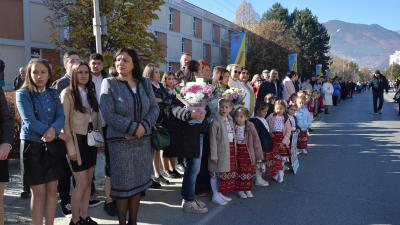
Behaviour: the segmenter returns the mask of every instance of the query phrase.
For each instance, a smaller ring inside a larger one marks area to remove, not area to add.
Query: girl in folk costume
[[[270,129],[268,124],[265,118],[268,112],[269,108],[268,104],[264,102],[258,102],[256,103],[255,112],[255,117],[251,118],[250,119],[250,120],[254,125],[257,131],[261,144],[264,155],[265,159],[266,158],[266,154],[271,152],[272,150],[272,139],[270,133]],[[256,185],[263,186],[269,186],[269,183],[263,179],[262,174],[263,170],[265,169],[265,165],[258,163],[258,167],[256,173]]]
[[[239,107],[235,112],[234,116],[235,118],[235,126],[236,148],[236,163],[237,161],[236,170],[237,174],[236,181],[236,189],[238,190],[238,194],[240,198],[252,198],[253,196],[251,191],[252,187],[252,179],[255,174],[256,166],[256,161],[264,159],[261,144],[257,132],[253,123],[248,121],[249,117],[249,111],[243,107]]]
[[[295,115],[297,119],[297,126],[299,127],[300,131],[298,137],[298,144],[297,142],[298,151],[302,153],[307,154],[307,142],[308,130],[311,125],[312,122],[312,118],[310,113],[305,105],[305,101],[306,102],[305,98],[298,98],[296,102],[297,105],[299,109],[298,110]]]
[[[278,182],[282,184],[284,177],[284,163],[289,160],[287,157],[290,153],[290,146],[291,126],[289,120],[289,118],[286,113],[286,105],[283,100],[279,100],[275,102],[274,109],[275,112],[269,116],[268,115],[267,121],[272,133],[272,152],[267,154],[267,160],[268,172],[271,177]]]
[[[210,173],[210,181],[213,194],[212,201],[213,202],[219,205],[226,205],[231,199],[222,194],[228,192],[235,190],[236,168],[235,146],[234,139],[234,125],[233,120],[229,113],[232,111],[232,102],[226,99],[220,99],[218,103],[218,113],[215,117],[210,126],[210,148],[209,163],[208,165]]]
[[[311,115],[312,119],[317,115],[318,109],[318,91],[314,90],[313,90],[310,98],[306,103],[307,108]]]
[[[288,111],[287,113],[291,127],[291,129],[290,148],[292,145],[292,135],[297,132],[297,134],[300,130],[297,127],[297,118],[295,116],[296,111],[297,113],[298,108],[296,104],[290,104],[288,107]],[[291,166],[292,164],[291,157],[290,159],[289,157],[290,163]],[[291,153],[293,153],[292,150],[294,149],[291,149]],[[293,155],[292,156],[293,158]]]

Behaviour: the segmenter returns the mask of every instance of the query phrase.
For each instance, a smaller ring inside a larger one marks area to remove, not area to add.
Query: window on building
[[[194,17],[193,18],[193,35],[196,39],[197,38],[201,39],[202,37],[202,20],[198,18]]]
[[[41,49],[37,48],[31,48],[31,58],[42,58],[42,53]]]
[[[179,33],[180,31],[180,11],[176,10],[177,9],[170,8],[169,21],[169,29],[172,31]]]
[[[168,62],[168,72],[172,72],[172,66],[170,62]]]
[[[211,45],[209,44],[203,44],[203,57],[207,62],[211,63],[212,58],[211,55]]]
[[[159,43],[161,48],[161,52],[160,52],[162,57],[166,57],[167,53],[167,34],[162,32],[155,31],[155,35]]]
[[[192,54],[192,40],[184,38],[182,38],[182,53],[187,53]]]
[[[219,26],[215,24],[213,24],[212,37],[214,43],[219,44],[220,44],[220,26]]]
[[[173,30],[173,10],[174,9],[170,8],[169,19],[169,29],[172,30]]]

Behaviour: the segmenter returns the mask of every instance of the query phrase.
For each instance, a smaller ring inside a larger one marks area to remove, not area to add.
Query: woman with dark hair
[[[91,184],[94,172],[94,168],[96,163],[97,149],[96,147],[88,145],[87,136],[89,131],[101,131],[102,125],[99,113],[99,106],[96,95],[96,91],[92,79],[90,68],[86,62],[81,61],[72,65],[71,70],[71,79],[70,86],[61,92],[61,101],[63,105],[65,117],[64,133],[69,137],[66,143],[71,169],[76,183],[71,200],[72,216],[70,225],[81,224],[91,224],[93,225],[98,224],[88,216],[88,207],[91,190]]]
[[[129,223],[133,225],[137,224],[137,215],[140,203],[140,193],[146,190],[152,183],[151,175],[152,167],[151,144],[151,134],[152,128],[155,124],[159,113],[159,109],[152,88],[151,80],[142,77],[142,73],[139,59],[136,52],[132,49],[124,48],[117,51],[114,64],[118,75],[115,77],[111,77],[104,79],[102,85],[100,107],[104,119],[107,125],[107,138],[110,156],[111,188],[111,195],[116,201],[116,206],[120,225],[126,225],[126,214],[129,210]]]
[[[3,197],[5,185],[9,180],[8,166],[8,162],[7,158],[9,153],[12,148],[12,146],[14,135],[14,121],[9,109],[3,90],[0,87],[0,225],[4,225],[4,218]]]
[[[244,106],[249,110],[250,116],[253,116],[255,106],[256,98],[253,88],[250,82],[249,83],[250,76],[248,67],[245,66],[241,68],[240,79],[242,83],[242,89],[245,93],[246,94],[244,98]]]
[[[21,144],[21,149],[23,152],[24,175],[23,179],[30,188],[32,193],[31,204],[31,209],[32,223],[35,225],[43,225],[43,216],[47,225],[54,223],[54,218],[56,210],[57,192],[57,181],[63,171],[63,160],[65,157],[65,144],[59,138],[68,141],[68,137],[64,134],[60,132],[64,126],[64,112],[57,91],[49,88],[52,75],[50,65],[47,60],[41,59],[31,59],[27,66],[27,76],[22,87],[16,93],[16,103],[22,121],[20,134]]]
[[[193,213],[206,213],[208,210],[203,202],[195,199],[195,193],[197,176],[200,170],[203,145],[202,124],[190,124],[189,121],[193,119],[200,120],[205,117],[205,111],[188,110],[182,102],[181,103],[176,97],[172,102],[171,109],[172,115],[169,122],[168,127],[171,139],[170,154],[179,157],[186,158],[187,167],[186,167],[183,179],[182,188],[182,196],[183,200],[182,204],[184,212]],[[188,67],[183,80],[184,83],[194,81],[195,77],[199,71],[199,63],[193,60],[188,63]]]

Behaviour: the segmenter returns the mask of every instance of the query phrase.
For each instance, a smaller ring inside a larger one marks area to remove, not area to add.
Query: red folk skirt
[[[282,146],[283,137],[283,132],[273,132],[272,145],[272,152],[265,153],[265,157],[267,162],[268,174],[270,177],[274,177],[277,173],[278,171],[283,170],[283,166],[284,162],[283,160],[283,156],[290,154],[290,149],[289,147],[284,145]]]
[[[297,148],[302,149],[306,149],[308,146],[308,132],[306,131],[300,131],[300,134],[299,132],[298,137]]]
[[[252,184],[253,178],[256,172],[256,165],[252,164],[246,144],[237,144],[237,153],[236,155],[237,163],[236,190],[241,191],[250,191],[252,188]]]
[[[224,172],[218,173],[219,181],[219,191],[222,193],[229,192],[235,190],[236,186],[236,160],[234,143],[230,141],[230,171],[228,172]]]

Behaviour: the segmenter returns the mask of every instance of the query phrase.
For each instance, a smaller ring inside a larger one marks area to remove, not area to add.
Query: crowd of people
[[[170,184],[170,178],[182,178],[182,210],[187,213],[207,213],[208,209],[205,203],[195,196],[210,196],[213,203],[224,206],[234,199],[227,193],[236,192],[240,199],[253,198],[252,185],[268,186],[270,178],[279,184],[283,182],[288,171],[296,169],[294,164],[298,154],[308,154],[308,139],[313,119],[321,113],[329,114],[329,108],[341,98],[351,97],[355,83],[344,83],[337,79],[314,78],[300,83],[298,74],[291,70],[281,82],[278,69],[264,70],[261,74],[249,75],[249,68],[233,64],[223,67],[217,66],[211,71],[211,67],[205,60],[193,61],[190,54],[184,53],[180,59],[181,67],[179,71],[162,73],[156,64],[148,64],[143,69],[137,54],[133,49],[123,48],[116,52],[113,65],[106,74],[103,68],[104,62],[101,54],[92,54],[87,61],[82,60],[77,52],[69,51],[64,54],[63,61],[66,74],[51,84],[53,76],[51,65],[44,59],[32,59],[25,68],[20,68],[21,78],[16,80],[16,103],[21,119],[21,156],[25,197],[31,197],[31,216],[33,225],[53,224],[56,210],[57,192],[63,215],[72,214],[70,224],[97,224],[88,214],[88,207],[100,203],[95,199],[91,199],[93,191],[92,185],[97,152],[105,152],[104,211],[111,216],[118,216],[119,224],[136,224],[140,200],[148,187],[158,189]],[[1,104],[0,195],[2,200],[4,185],[8,180],[7,156],[12,147],[14,126],[2,90],[0,97]],[[182,87],[188,82],[196,82],[196,79],[213,86],[213,97],[204,111],[187,107],[178,96]],[[243,100],[237,105],[224,96],[225,91],[233,88],[240,89],[245,93]],[[153,137],[158,128],[168,132],[168,146],[162,148],[154,144]],[[0,224],[4,223],[4,214],[0,215]],[[74,187],[71,195],[70,187],[73,179]]]

